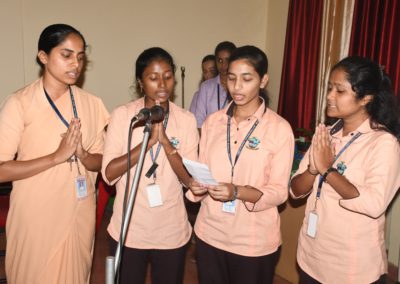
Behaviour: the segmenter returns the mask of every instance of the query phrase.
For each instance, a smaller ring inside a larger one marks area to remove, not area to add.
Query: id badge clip
[[[232,200],[234,201],[229,201],[223,202],[222,211],[225,212],[233,214],[235,214],[236,200]]]
[[[75,178],[75,186],[77,198],[79,200],[83,199],[88,196],[87,185],[85,176],[80,175]]]
[[[163,203],[161,194],[161,190],[159,185],[155,183],[153,183],[146,186],[147,194],[149,205],[151,208],[163,205]]]
[[[307,235],[313,238],[315,238],[317,232],[318,216],[316,212],[317,211],[311,211],[309,214],[308,218]]]

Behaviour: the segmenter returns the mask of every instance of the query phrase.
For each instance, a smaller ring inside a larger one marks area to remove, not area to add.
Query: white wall
[[[90,63],[85,74],[84,88],[102,98],[110,110],[132,98],[132,87],[134,76],[134,62],[140,52],[151,46],[160,46],[168,50],[174,57],[177,67],[176,103],[181,105],[181,79],[180,66],[186,66],[185,91],[185,107],[188,108],[192,95],[196,91],[200,77],[200,64],[203,56],[213,52],[217,43],[224,40],[232,40],[236,45],[252,44],[264,49],[266,45],[267,13],[266,13],[268,0],[253,0],[249,1],[233,0],[221,0],[217,1],[207,0],[198,1],[192,0],[149,1],[129,0],[75,0],[65,1],[43,0],[1,0],[0,5],[0,33],[3,37],[0,55],[2,66],[0,70],[0,102],[9,94],[36,79],[40,68],[35,62],[38,37],[43,28],[49,24],[61,22],[71,24],[83,33],[89,45],[89,57]]]

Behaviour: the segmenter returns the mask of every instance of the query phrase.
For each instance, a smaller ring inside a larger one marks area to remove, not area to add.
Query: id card
[[[315,238],[317,230],[318,216],[316,212],[315,211],[311,211],[309,214],[308,220],[307,235],[313,238]]]
[[[80,175],[75,178],[75,186],[77,197],[78,200],[82,199],[88,196],[86,180],[86,177],[81,175]]]
[[[225,212],[233,214],[235,214],[235,210],[236,200],[232,200],[234,201],[228,201],[223,203],[222,211]]]
[[[151,207],[155,207],[163,205],[162,197],[161,195],[161,191],[159,185],[155,184],[150,184],[146,187],[149,205]]]

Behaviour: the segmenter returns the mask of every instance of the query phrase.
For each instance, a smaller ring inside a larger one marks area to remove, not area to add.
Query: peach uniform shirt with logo
[[[280,223],[280,218],[277,206],[285,202],[288,196],[288,183],[293,160],[294,140],[291,128],[287,121],[268,108],[263,103],[252,117],[238,124],[232,116],[230,132],[232,161],[234,161],[239,147],[247,134],[257,119],[259,123],[244,146],[234,170],[233,185],[250,185],[260,190],[264,194],[255,204],[236,200],[236,210],[234,214],[221,211],[223,203],[212,199],[209,195],[198,197],[188,191],[187,196],[192,201],[201,201],[201,207],[195,225],[195,232],[198,237],[210,245],[220,249],[240,255],[253,257],[267,255],[276,251],[281,244]],[[200,161],[208,165],[214,178],[219,182],[231,183],[231,166],[227,152],[227,128],[228,114],[232,115],[233,102],[227,107],[209,116],[203,125],[200,146]]]
[[[400,185],[400,145],[394,136],[384,131],[378,131],[371,129],[368,119],[357,130],[347,136],[342,137],[342,129],[332,136],[332,142],[335,146],[336,155],[340,150],[358,131],[363,134],[349,146],[338,159],[333,166],[344,170],[343,174],[357,189],[360,193],[359,197],[345,200],[327,183],[323,183],[320,199],[317,206],[318,222],[315,240],[307,235],[308,217],[314,207],[319,176],[315,179],[313,190],[308,198],[303,225],[300,232],[297,254],[297,261],[303,270],[318,281],[324,283],[370,283],[376,281],[382,274],[387,273],[387,259],[384,239],[385,217],[384,213]],[[309,163],[309,155],[307,151],[296,174],[306,171]]]
[[[92,247],[94,239],[96,198],[94,188],[97,173],[87,171],[81,163],[80,172],[87,177],[88,196],[81,201],[76,198],[75,179],[78,174],[76,165],[65,162],[25,179],[14,181],[6,229],[7,235],[6,272],[8,283],[87,283],[92,261]],[[55,152],[61,140],[61,134],[66,132],[67,128],[59,118],[45,97],[42,80],[40,79],[8,97],[0,112],[0,161],[10,161],[18,153],[17,159],[21,161],[34,159]],[[101,100],[76,86],[72,86],[77,111],[81,121],[82,142],[84,149],[92,153],[101,153],[105,134],[104,130],[109,115]],[[71,121],[73,114],[70,95],[68,91],[53,102],[67,121]]]
[[[152,164],[149,150],[146,154],[131,218],[126,240],[126,246],[141,249],[172,249],[180,247],[187,243],[191,234],[191,228],[184,204],[182,186],[170,165],[162,146],[157,160],[158,168],[156,169],[157,183],[160,187],[163,205],[156,207],[150,207],[148,202],[146,186],[153,182],[153,178],[147,178],[145,174]],[[126,174],[112,181],[108,181],[105,176],[105,169],[112,160],[127,153],[128,133],[130,121],[144,106],[144,99],[142,98],[117,108],[113,111],[107,133],[104,152],[102,173],[105,181],[109,184],[116,184],[117,193],[114,205],[114,210],[108,230],[114,240],[119,240],[120,229],[122,221],[122,209],[126,180]],[[194,115],[170,102],[169,107],[169,118],[166,133],[173,145],[176,144],[176,148],[181,156],[196,161],[199,138]],[[133,130],[132,141],[132,148],[141,143],[143,138],[143,127],[138,127]],[[131,180],[134,177],[136,166],[131,169]],[[153,155],[155,155],[158,143],[153,148]]]

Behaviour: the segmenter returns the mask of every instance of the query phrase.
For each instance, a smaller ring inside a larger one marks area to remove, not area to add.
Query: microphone
[[[164,117],[164,111],[162,107],[157,105],[156,105],[151,108],[150,109],[146,108],[141,109],[137,115],[133,117],[131,121],[133,122],[138,121],[145,121],[149,120],[152,122],[157,121],[161,121]]]
[[[131,122],[138,121],[142,121],[147,120],[150,116],[150,110],[148,108],[144,108],[140,110],[138,114],[134,116],[131,120]]]
[[[154,105],[150,110],[150,119],[153,123],[154,122],[160,121],[164,119],[164,110],[161,106],[157,105]]]

